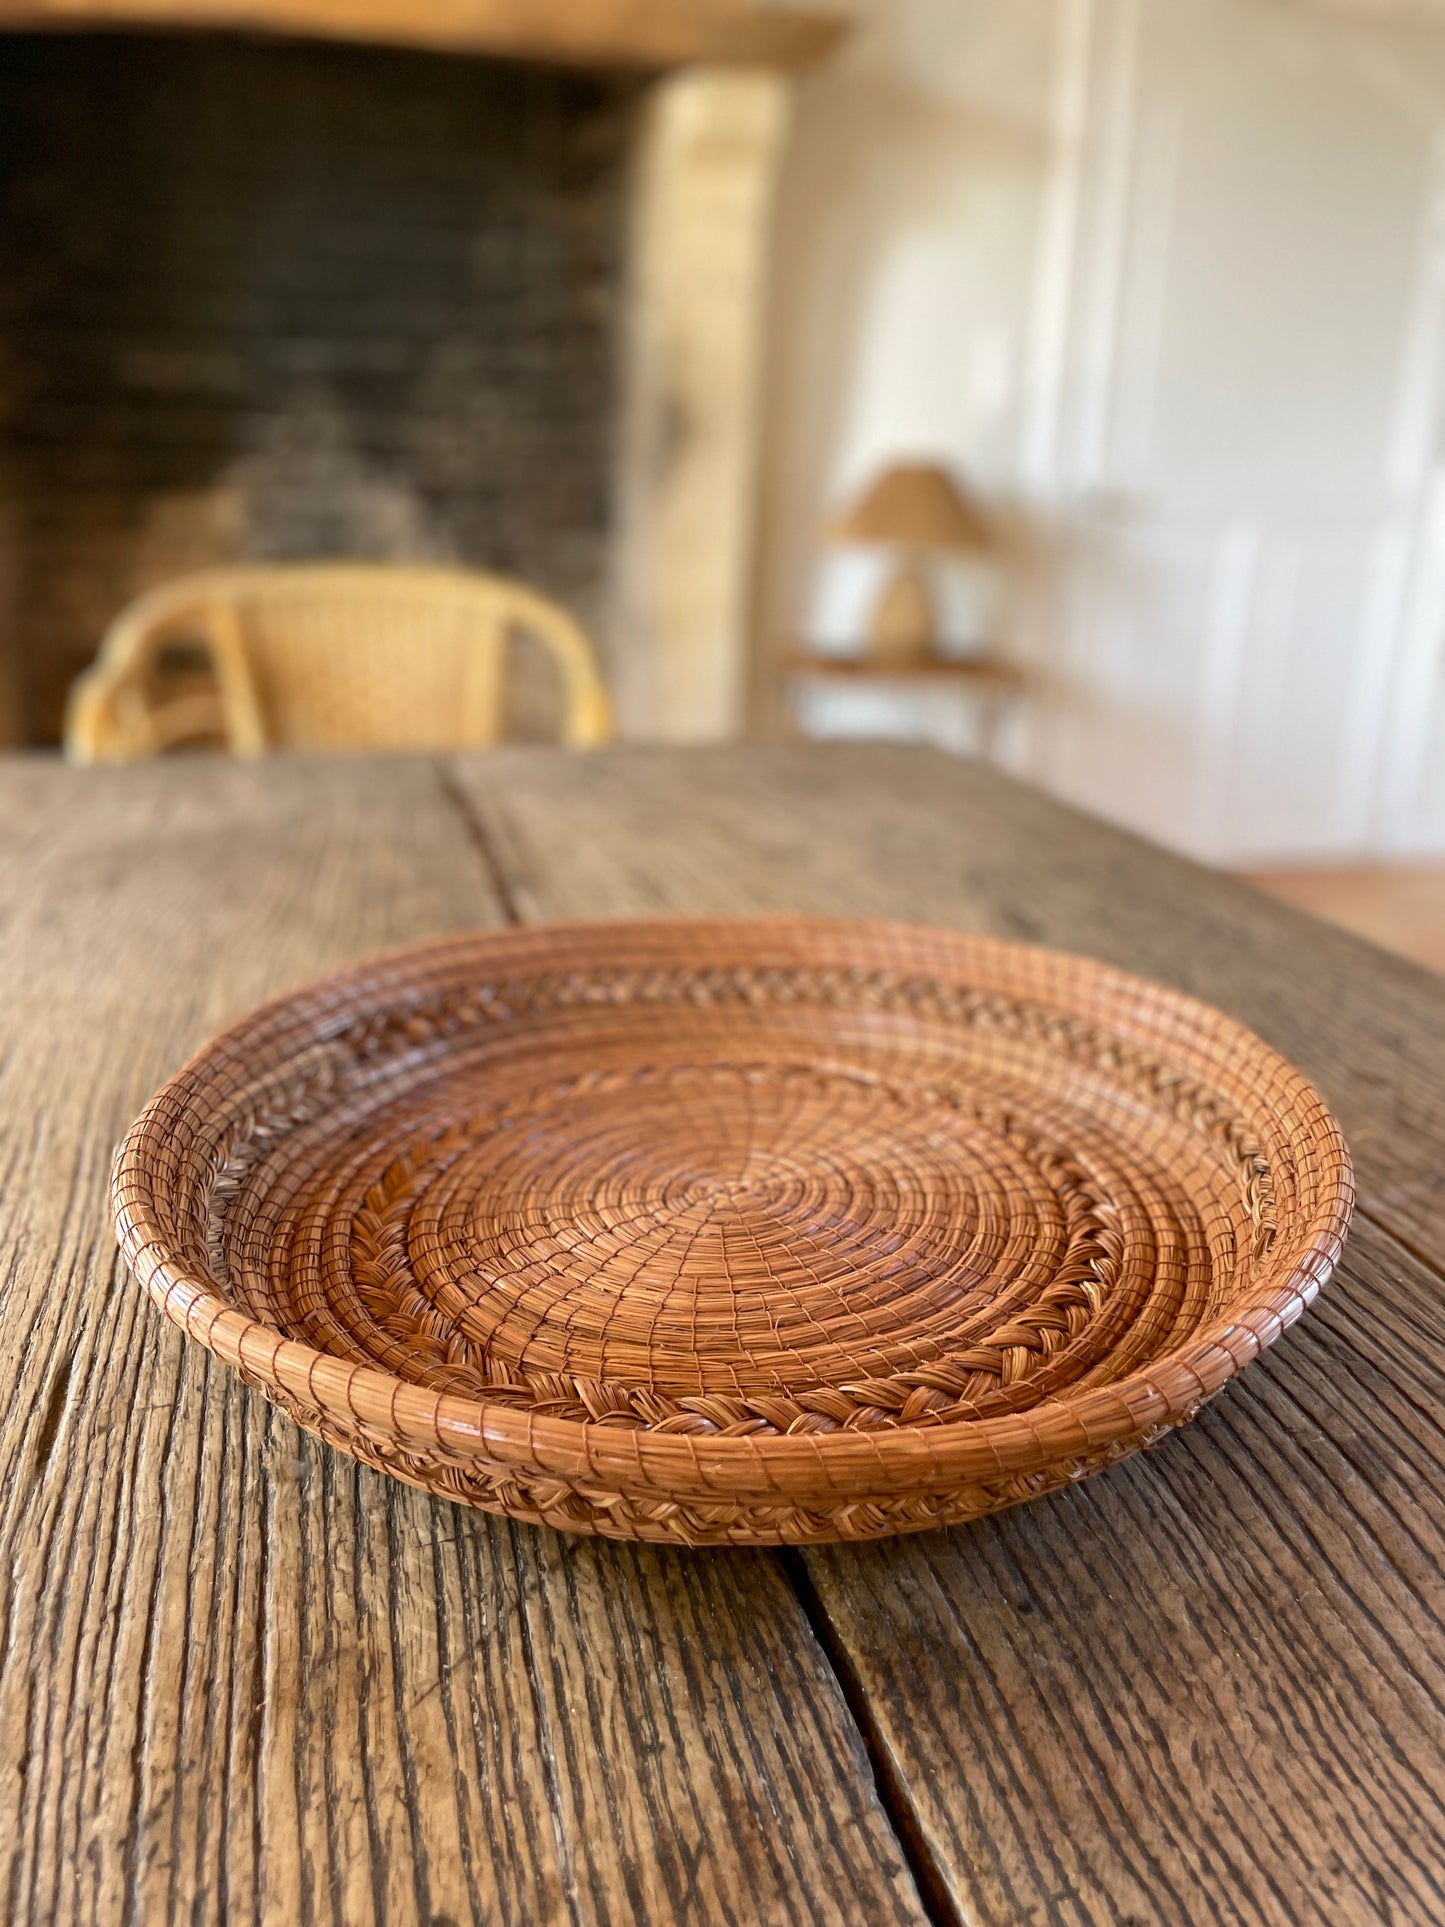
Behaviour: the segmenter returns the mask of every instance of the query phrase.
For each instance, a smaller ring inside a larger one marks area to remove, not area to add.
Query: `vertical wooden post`
[[[754,505],[758,451],[758,403],[771,207],[790,107],[791,81],[777,70],[686,68],[657,82],[647,106],[636,163],[624,330],[614,659],[622,733],[629,738],[688,742],[726,739],[739,733],[744,713]]]

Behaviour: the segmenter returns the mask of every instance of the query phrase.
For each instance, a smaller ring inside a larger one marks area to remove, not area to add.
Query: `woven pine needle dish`
[[[1353,1199],[1346,1146],[1315,1089],[1253,1034],[1196,1001],[1078,957],[918,927],[853,921],[717,921],[568,926],[464,936],[350,969],[257,1012],[211,1044],[151,1102],[118,1153],[112,1196],[124,1256],[163,1312],[311,1432],[368,1464],[443,1496],[564,1529],[687,1544],[856,1540],[964,1521],[1081,1479],[1177,1427],[1301,1312],[1337,1260]]]

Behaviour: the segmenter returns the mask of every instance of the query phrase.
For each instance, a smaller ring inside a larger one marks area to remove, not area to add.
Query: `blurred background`
[[[0,737],[93,760],[177,746],[139,713],[184,696],[198,743],[308,746],[273,690],[316,641],[317,619],[249,644],[252,739],[237,734],[222,617],[246,651],[246,582],[212,585],[139,672],[133,627],[81,713],[72,689],[125,609],[200,572],[314,561],[427,566],[429,608],[455,570],[496,572],[556,602],[585,632],[610,719],[570,725],[555,656],[517,637],[495,734],[696,743],[741,737],[899,735],[985,756],[1052,793],[1445,966],[1445,15],[1426,0],[865,0],[807,9],[705,0],[251,0],[219,10],[212,0],[0,4]],[[332,623],[327,686],[407,684],[421,616],[348,667],[347,621]]]

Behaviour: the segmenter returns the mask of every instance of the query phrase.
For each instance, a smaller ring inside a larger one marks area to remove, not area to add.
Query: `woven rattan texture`
[[[509,640],[529,635],[551,659],[562,684],[561,740],[572,748],[596,745],[611,735],[610,705],[588,636],[562,606],[517,580],[470,570],[335,562],[245,565],[196,573],[152,590],[125,609],[108,630],[96,661],[73,687],[66,732],[67,755],[81,763],[133,761],[202,739],[217,739],[236,755],[255,756],[275,749],[342,750],[474,746],[498,741],[505,721],[504,681]],[[199,646],[211,673],[196,690],[166,698],[154,678],[167,649],[179,641]]]
[[[1336,1261],[1353,1198],[1344,1143],[1314,1089],[1261,1041],[1204,1005],[1073,957],[904,925],[767,921],[576,926],[454,939],[345,973],[257,1014],[204,1051],[150,1106],[121,1148],[113,1186],[126,1257],[163,1310],[309,1429],[370,1464],[450,1497],[565,1528],[688,1543],[855,1539],[965,1520],[1087,1475],[1184,1421],[1302,1309]]]

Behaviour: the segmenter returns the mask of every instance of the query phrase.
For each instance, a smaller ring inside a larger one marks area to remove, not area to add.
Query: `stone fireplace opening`
[[[26,736],[56,742],[67,689],[118,608],[153,583],[216,561],[330,556],[451,561],[518,574],[567,602],[603,641],[616,419],[626,166],[640,110],[641,80],[402,50],[189,36],[31,36],[10,38],[0,76],[0,364],[3,368],[5,541],[11,549],[9,625]]]
[[[68,688],[118,610],[137,593],[188,570],[236,560],[347,557],[456,562],[520,575],[568,603],[596,636],[626,735],[684,740],[730,735],[742,717],[755,396],[771,185],[786,120],[788,60],[663,61],[644,6],[603,44],[496,47],[480,0],[465,49],[191,31],[13,31],[0,39],[0,726],[9,741],[57,742]],[[519,734],[547,729],[545,676],[520,677]],[[697,16],[716,31],[748,17],[730,9]],[[579,16],[595,40],[608,6]]]

